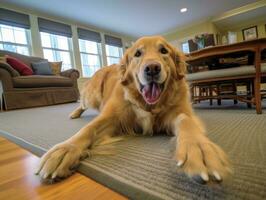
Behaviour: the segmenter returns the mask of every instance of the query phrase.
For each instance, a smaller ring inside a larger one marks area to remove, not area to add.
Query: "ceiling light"
[[[180,12],[183,13],[187,11],[187,8],[184,8],[180,9]]]

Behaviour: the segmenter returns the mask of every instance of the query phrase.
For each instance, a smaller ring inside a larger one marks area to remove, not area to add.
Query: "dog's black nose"
[[[154,63],[147,65],[144,69],[144,71],[145,75],[150,76],[154,76],[158,75],[161,71],[161,65],[158,63]]]

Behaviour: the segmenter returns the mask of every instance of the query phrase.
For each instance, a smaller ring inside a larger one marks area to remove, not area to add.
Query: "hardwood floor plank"
[[[1,152],[0,161],[0,199],[16,200],[41,199],[49,200],[62,199],[67,200],[80,199],[78,200],[87,199],[93,200],[94,199],[122,200],[127,199],[121,195],[78,173],[61,182],[55,184],[49,185],[41,183],[39,177],[34,174],[39,158],[25,150],[5,139],[0,136],[0,154]]]

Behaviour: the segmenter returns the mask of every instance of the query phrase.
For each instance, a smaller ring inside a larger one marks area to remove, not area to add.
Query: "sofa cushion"
[[[207,79],[220,78],[236,76],[239,76],[252,75],[256,73],[255,68],[253,65],[247,65],[249,66],[245,66],[230,68],[217,70],[213,70],[201,72],[194,73],[188,74],[186,75],[186,79],[189,81],[194,81]],[[261,72],[266,73],[266,63],[262,63],[261,66]]]
[[[29,88],[48,87],[69,87],[73,86],[73,82],[72,79],[66,77],[58,76],[49,76],[37,75],[34,75],[30,76],[24,76],[14,77],[13,79],[13,83],[15,88]]]
[[[53,74],[56,75],[60,75],[60,74],[62,67],[62,61],[58,62],[49,62],[49,67],[50,65]]]
[[[31,63],[31,65],[35,75],[53,75],[52,71],[49,65],[48,61],[38,61],[40,62],[35,62]]]
[[[32,69],[25,64],[21,61],[13,57],[9,56],[7,56],[6,59],[6,61],[9,65],[20,73],[20,75],[26,76],[29,75],[33,75],[33,73]]]

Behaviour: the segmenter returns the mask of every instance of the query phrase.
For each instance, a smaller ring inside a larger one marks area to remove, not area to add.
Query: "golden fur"
[[[209,176],[213,176],[216,180],[221,181],[226,175],[230,169],[225,153],[205,136],[205,130],[199,119],[194,114],[190,101],[188,86],[184,77],[186,67],[183,55],[161,37],[157,36],[151,37],[144,37],[138,40],[131,48],[127,50],[120,64],[105,67],[98,71],[86,84],[82,92],[80,106],[69,116],[72,118],[78,118],[88,108],[94,108],[98,109],[102,112],[72,137],[66,141],[57,145],[50,150],[43,156],[37,173],[44,179],[54,179],[57,177],[68,177],[72,172],[71,168],[79,163],[80,159],[89,147],[91,147],[96,140],[110,136],[114,136],[115,133],[133,134],[141,131],[143,134],[152,135],[158,132],[164,132],[168,134],[173,134],[177,136],[177,148],[175,158],[179,167],[182,167],[187,174],[192,177],[199,177],[205,182],[209,181]],[[152,104],[146,102],[141,92],[141,86],[146,80],[143,75],[144,67],[153,62],[159,63],[161,67],[160,77],[157,82],[163,83],[164,87],[157,102]],[[141,51],[141,56],[136,56],[136,51]],[[166,49],[165,53],[160,52],[162,48]]]

